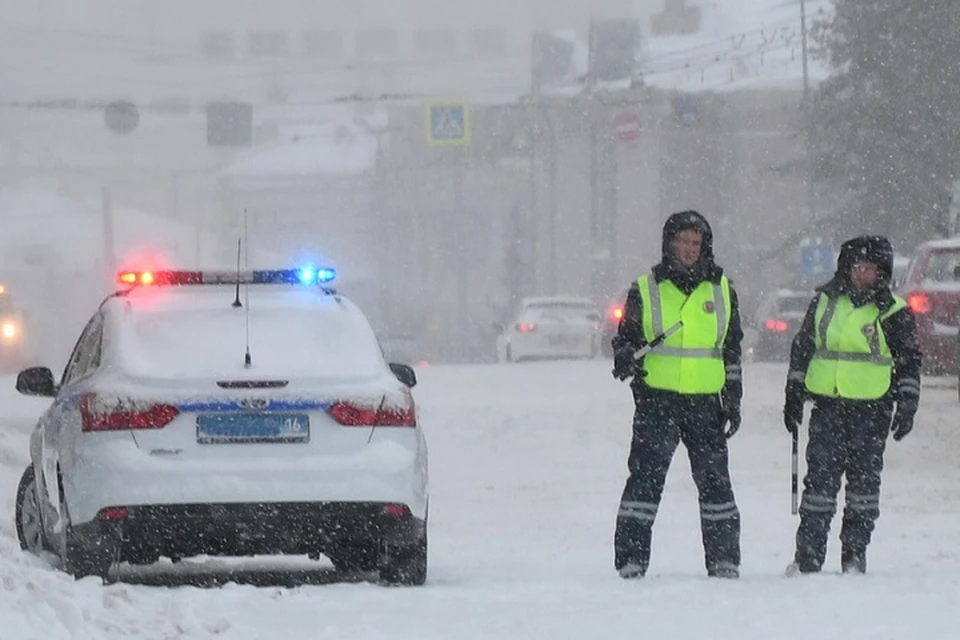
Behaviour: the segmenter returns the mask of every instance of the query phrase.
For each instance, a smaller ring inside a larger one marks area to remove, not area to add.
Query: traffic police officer
[[[713,232],[704,217],[694,210],[670,215],[663,228],[661,262],[629,288],[617,334],[613,339],[615,377],[621,380],[631,377],[635,406],[632,443],[628,460],[629,477],[624,488],[616,522],[615,545],[615,567],[623,579],[644,577],[649,563],[653,527],[670,463],[680,440],[687,448],[694,480],[699,492],[701,527],[708,576],[739,578],[740,550],[740,516],[729,475],[727,440],[739,429],[742,388],[740,343],[742,338],[736,291],[713,259]],[[638,352],[646,346],[656,344],[643,358]]]
[[[887,237],[861,236],[842,244],[834,279],[818,289],[792,345],[783,418],[788,431],[794,433],[802,422],[804,400],[813,399],[806,453],[807,470],[801,502],[794,562],[787,568],[787,574],[819,572],[824,562],[830,523],[837,509],[837,498],[842,475],[847,475],[841,534],[841,571],[863,573],[866,569],[866,550],[879,513],[881,475],[886,439],[891,429],[897,442],[911,431],[919,404],[921,355],[917,345],[915,319],[908,305],[890,291],[894,252]]]

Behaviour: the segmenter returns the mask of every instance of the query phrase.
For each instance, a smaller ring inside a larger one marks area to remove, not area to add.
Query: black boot
[[[732,563],[726,562],[719,562],[707,569],[708,575],[709,577],[729,579],[736,579],[740,577],[740,574],[738,566]]]
[[[855,550],[844,547],[841,553],[841,567],[843,573],[863,574],[866,573],[866,561],[865,550]]]

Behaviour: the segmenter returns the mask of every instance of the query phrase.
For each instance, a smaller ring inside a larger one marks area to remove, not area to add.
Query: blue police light
[[[252,277],[249,281],[255,284],[300,284],[305,285],[326,284],[335,279],[336,273],[334,269],[328,267],[316,268],[309,266],[305,266],[298,269],[282,270],[263,270],[251,272]]]
[[[318,272],[312,267],[306,266],[298,269],[298,277],[300,282],[305,285],[313,284],[318,278]]]
[[[328,283],[332,281],[336,278],[336,271],[331,268],[322,268],[317,270],[315,275],[316,279],[319,283]]]

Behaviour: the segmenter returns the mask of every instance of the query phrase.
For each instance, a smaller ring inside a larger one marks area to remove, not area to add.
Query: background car
[[[751,338],[746,344],[749,357],[759,361],[786,361],[789,357],[792,340],[798,331],[814,295],[812,290],[782,287],[772,292],[763,298],[751,322]]]
[[[240,273],[162,272],[122,274],[121,282],[133,285],[106,299],[83,330],[59,384],[47,367],[23,370],[16,381],[19,392],[54,399],[31,433],[30,464],[23,473],[17,495],[17,532],[22,548],[37,553],[47,550],[60,554],[67,573],[106,577],[115,561],[149,565],[162,557],[326,554],[340,571],[377,571],[383,583],[420,585],[427,572],[427,450],[410,387],[417,383],[412,368],[386,364],[373,331],[362,312],[348,300],[317,282],[317,276],[293,271],[256,271]],[[238,279],[248,288],[241,304]]]
[[[550,297],[527,298],[522,300],[518,308],[506,322],[498,325],[497,352],[499,362],[518,362],[523,360],[563,358],[592,358],[600,355],[601,327],[602,314],[590,299],[558,296]]]
[[[960,302],[960,238],[924,242],[917,249],[905,276],[897,291],[907,302],[916,316],[918,341],[923,355],[924,372],[933,375],[945,375],[958,373],[958,335]]]

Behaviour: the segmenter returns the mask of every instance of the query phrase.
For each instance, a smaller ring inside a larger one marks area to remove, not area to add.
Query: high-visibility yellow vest
[[[669,280],[657,283],[650,274],[638,278],[639,292],[641,297],[644,335],[648,343],[682,320],[682,328],[649,353],[644,359],[645,383],[652,388],[672,391],[682,394],[717,394],[724,386],[726,377],[722,351],[731,316],[730,288],[728,279],[724,276],[719,283],[703,282],[688,296]]]
[[[857,308],[846,294],[832,298],[821,292],[815,316],[815,339],[816,349],[805,376],[806,389],[812,394],[829,397],[862,400],[876,400],[886,395],[890,388],[894,362],[882,328],[882,321],[906,307],[906,302],[897,296],[891,309],[882,314],[874,302]]]

